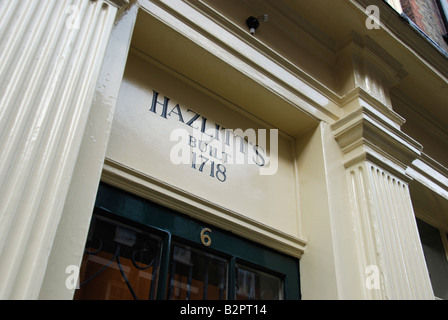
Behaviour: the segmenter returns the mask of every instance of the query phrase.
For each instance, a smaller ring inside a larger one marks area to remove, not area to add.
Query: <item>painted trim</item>
[[[101,181],[120,188],[129,192],[200,220],[214,225],[225,230],[229,230],[250,240],[297,258],[301,257],[305,250],[306,245],[306,241],[285,233],[253,220],[220,206],[163,182],[124,166],[109,159],[106,160]]]

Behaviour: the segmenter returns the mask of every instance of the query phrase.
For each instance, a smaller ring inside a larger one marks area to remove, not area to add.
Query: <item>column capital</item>
[[[350,94],[353,89],[361,88],[366,92],[392,110],[389,89],[400,82],[407,76],[407,72],[403,69],[403,65],[393,57],[370,37],[361,35],[354,31],[352,31],[344,44],[338,52],[338,71],[340,80],[342,84],[341,91],[342,95]]]
[[[378,277],[376,285],[373,289],[366,283],[362,289],[366,299],[434,299],[415,220],[409,188],[409,184],[412,178],[407,170],[422,153],[422,146],[400,130],[405,120],[358,87],[346,105],[347,115],[332,125],[333,134],[343,154],[343,158],[349,189],[351,209],[358,264],[361,269],[376,268]]]
[[[398,115],[391,110],[388,114],[378,112],[378,109],[372,108],[364,104],[341,119],[332,125],[332,128],[335,138],[344,154],[344,164],[346,168],[350,167],[361,161],[369,161],[374,163],[397,176],[407,181],[411,179],[406,173],[406,169],[410,166],[412,162],[420,156],[422,151],[422,146],[417,142],[400,130],[399,125],[396,121],[401,119]]]

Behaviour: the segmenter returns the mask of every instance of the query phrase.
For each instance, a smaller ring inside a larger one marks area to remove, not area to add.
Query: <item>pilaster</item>
[[[48,259],[67,194],[87,120],[108,41],[118,11],[118,7],[106,1],[89,1],[55,0],[33,1],[4,1],[0,3],[3,30],[0,34],[0,148],[0,223],[0,299],[37,299],[46,268]]]
[[[389,55],[386,50],[375,43],[371,38],[352,32],[351,36],[339,52],[338,64],[341,87],[343,117],[332,125],[334,136],[343,154],[343,160],[349,188],[351,211],[356,241],[357,259],[360,270],[367,270],[362,276],[365,280],[363,291],[365,299],[430,299],[434,298],[422,249],[409,190],[409,183],[412,179],[406,171],[413,161],[421,155],[422,146],[400,130],[406,120],[393,111],[390,96],[390,88],[399,83],[406,75],[401,64]]]
[[[351,215],[354,223],[358,261],[360,270],[366,270],[364,291],[365,299],[434,299],[415,220],[408,184],[411,179],[405,171],[420,154],[422,147],[399,129],[399,123],[394,122],[393,111],[386,113],[379,112],[380,107],[366,104],[335,123],[332,127],[336,139],[344,155],[344,163],[350,191]]]

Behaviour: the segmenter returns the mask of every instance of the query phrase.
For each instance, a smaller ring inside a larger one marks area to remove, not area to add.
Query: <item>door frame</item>
[[[203,222],[110,185],[101,182],[98,190],[94,213],[121,220],[125,219],[131,223],[138,224],[139,228],[155,229],[158,233],[163,235],[162,256],[160,266],[157,294],[156,299],[163,300],[166,296],[166,282],[169,272],[170,249],[173,241],[182,242],[200,249],[211,252],[218,252],[222,255],[229,257],[228,296],[231,301],[235,295],[235,280],[236,264],[242,264],[252,267],[256,266],[260,271],[267,271],[272,274],[281,276],[284,281],[284,297],[288,300],[296,300],[301,298],[300,287],[300,280],[299,259],[281,253],[261,245],[213,225]]]

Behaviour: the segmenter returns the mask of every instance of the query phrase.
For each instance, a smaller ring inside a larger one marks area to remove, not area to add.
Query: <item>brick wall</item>
[[[413,22],[435,42],[446,52],[448,52],[448,45],[442,36],[447,33],[447,31],[443,23],[442,17],[438,6],[437,5],[436,0],[400,0],[403,11]],[[441,0],[444,1],[448,0]]]

